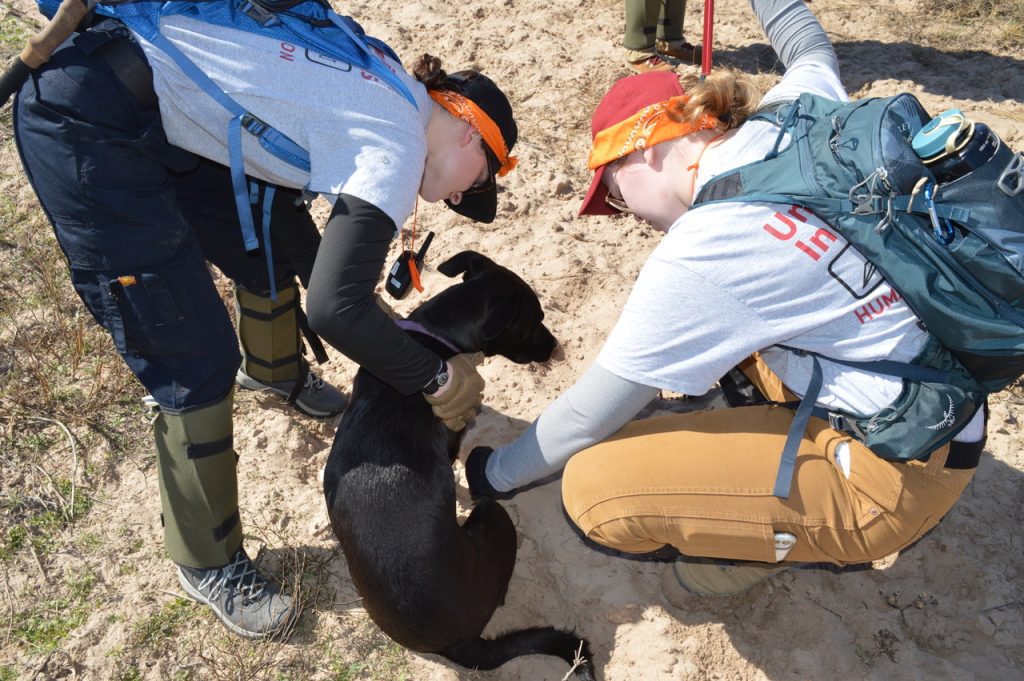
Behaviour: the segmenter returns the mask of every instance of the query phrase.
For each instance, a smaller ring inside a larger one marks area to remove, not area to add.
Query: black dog
[[[446,429],[420,394],[404,396],[361,369],[355,379],[349,405],[343,416],[325,469],[324,488],[331,525],[346,555],[351,576],[373,621],[396,642],[414,651],[440,654],[467,668],[492,669],[519,655],[553,654],[573,664],[579,650],[584,661],[575,669],[578,678],[594,681],[588,642],[573,634],[548,627],[517,630],[487,641],[479,636],[497,607],[502,604],[516,559],[517,533],[507,512],[492,498],[479,502],[461,528],[457,522],[453,465],[462,435]],[[463,281],[442,292],[415,310],[403,324],[414,339],[446,358],[461,352],[483,351],[486,356],[500,354],[518,363],[548,360],[558,343],[542,322],[543,312],[534,291],[516,275],[476,252],[463,251],[437,267],[448,277],[464,274]]]

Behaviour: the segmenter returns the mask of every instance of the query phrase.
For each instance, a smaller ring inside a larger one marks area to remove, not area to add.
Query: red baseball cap
[[[623,78],[615,82],[603,98],[593,114],[591,123],[592,140],[602,131],[612,127],[630,118],[646,107],[685,94],[677,75],[670,71],[652,71]],[[605,202],[608,191],[602,181],[607,163],[597,168],[578,215],[613,215],[619,212]]]

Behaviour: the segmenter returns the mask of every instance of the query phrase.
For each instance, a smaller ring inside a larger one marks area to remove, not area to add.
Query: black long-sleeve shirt
[[[374,205],[350,195],[340,194],[326,226],[312,272],[307,299],[307,316],[312,330],[330,345],[389,385],[407,395],[422,389],[436,374],[441,358],[414,341],[391,320],[375,301],[374,289],[386,264],[389,247],[396,229],[394,221]]]

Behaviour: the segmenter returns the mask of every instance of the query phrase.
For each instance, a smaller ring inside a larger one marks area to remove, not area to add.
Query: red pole
[[[714,0],[705,0],[703,31],[702,58],[701,81],[710,73],[712,60],[713,24]]]

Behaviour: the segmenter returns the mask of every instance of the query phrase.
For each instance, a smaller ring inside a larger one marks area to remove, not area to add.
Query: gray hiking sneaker
[[[179,582],[188,596],[199,602],[210,606],[228,629],[242,637],[257,639],[270,637],[282,631],[289,623],[293,613],[292,597],[278,593],[278,588],[259,573],[244,550],[240,548],[229,564],[220,568],[196,569],[178,566]]]
[[[795,566],[790,564],[743,562],[734,562],[711,559],[686,558],[679,559],[667,566],[663,573],[662,585],[663,593],[671,604],[681,607],[677,602],[685,599],[686,593],[701,596],[726,596],[742,593],[772,576]]]
[[[319,418],[331,417],[343,411],[347,405],[347,397],[339,390],[325,381],[315,373],[307,370],[304,385],[294,399],[294,406],[307,415]],[[278,382],[266,384],[248,376],[241,367],[236,374],[236,384],[245,389],[267,391],[289,398],[296,387],[296,381]]]

